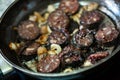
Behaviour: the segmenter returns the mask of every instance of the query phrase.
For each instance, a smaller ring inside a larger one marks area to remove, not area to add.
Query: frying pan
[[[17,35],[15,31],[13,29],[14,26],[16,26],[22,21],[28,18],[28,15],[32,14],[35,11],[41,12],[47,8],[47,5],[55,3],[61,1],[59,0],[17,0],[19,1],[15,1],[6,11],[2,16],[0,22],[0,54],[1,56],[8,64],[16,69],[17,69],[26,74],[40,79],[53,79],[57,80],[66,79],[71,79],[79,77],[81,78],[82,77],[85,75],[88,75],[94,72],[96,72],[96,70],[100,70],[99,71],[105,66],[105,63],[108,63],[111,58],[115,56],[115,54],[117,54],[120,49],[120,46],[118,41],[116,46],[115,50],[112,53],[111,55],[104,59],[94,65],[93,66],[82,69],[77,70],[69,73],[37,73],[29,70],[21,66],[21,65],[16,54],[16,53],[11,50],[10,50],[8,46],[10,42],[14,42],[16,39]],[[82,0],[84,1],[80,0],[78,1],[82,1],[83,5],[85,3],[89,3],[87,2],[92,1],[98,2],[102,6],[100,10],[110,17],[119,30],[120,30],[120,1],[118,0]]]

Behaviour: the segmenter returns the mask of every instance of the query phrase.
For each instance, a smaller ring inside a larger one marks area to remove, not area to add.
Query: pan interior
[[[15,40],[18,38],[18,35],[16,31],[12,29],[17,26],[18,26],[18,25],[20,22],[25,20],[28,19],[29,15],[33,14],[34,11],[36,11],[42,14],[43,13],[46,11],[47,7],[47,5],[55,3],[56,4],[54,4],[57,8],[58,4],[57,2],[60,0],[54,0],[56,1],[52,0],[53,1],[49,0],[48,1],[44,0],[26,0],[27,1],[22,0],[20,1],[12,7],[11,8],[6,14],[4,17],[4,18],[1,23],[3,24],[1,24],[0,33],[1,33],[0,36],[1,40],[0,41],[0,47],[3,53],[3,55],[5,55],[8,59],[9,60],[13,63],[19,66],[21,66],[25,68],[26,69],[28,68],[22,64],[20,63],[23,62],[25,60],[24,56],[20,58],[16,53],[17,52],[15,52],[8,47],[8,46],[10,42],[19,42],[19,40]],[[103,15],[104,14],[107,18],[106,22],[107,21],[110,21],[112,24],[113,25],[117,26],[116,21],[114,21],[113,17],[115,16],[110,17],[112,16],[109,16],[109,14],[105,13],[104,9],[103,11],[100,9],[103,8],[103,6],[101,6],[101,8],[99,9]],[[88,1],[80,1],[81,6],[82,5],[85,5],[89,3]],[[115,50],[116,48],[119,44],[120,43],[116,43],[114,47]],[[27,60],[31,59],[31,55],[28,59],[27,57],[26,60]],[[113,52],[113,50],[109,51],[112,52]],[[42,1],[42,3],[40,2]],[[17,6],[19,7],[16,7]]]

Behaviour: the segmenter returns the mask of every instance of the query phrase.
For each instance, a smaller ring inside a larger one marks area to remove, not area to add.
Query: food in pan
[[[38,37],[40,33],[38,26],[35,22],[31,21],[27,20],[29,21],[25,21],[20,24],[18,28],[18,32],[20,37],[27,40],[32,40]]]
[[[23,21],[18,24],[17,30],[19,39],[18,42],[11,42],[9,46],[12,50],[15,50],[19,57],[19,61],[21,62],[23,66],[34,71],[44,73],[51,73],[70,72],[79,69],[81,69],[96,64],[107,57],[111,55],[115,45],[114,41],[116,41],[119,35],[119,31],[114,23],[108,16],[99,10],[100,5],[98,3],[92,2],[86,5],[82,5],[79,3],[82,3],[77,1],[79,0],[63,0],[57,5],[59,6],[52,5],[48,5],[48,8],[44,13],[34,12],[34,15],[30,15],[28,19]],[[53,7],[52,11],[50,11],[49,7]],[[34,65],[33,68],[29,66]],[[110,44],[105,44],[108,43]]]
[[[67,28],[69,23],[69,19],[67,15],[61,10],[58,9],[54,11],[49,15],[48,19],[48,23],[51,29],[54,30],[59,30],[66,29]]]
[[[48,40],[50,44],[61,44],[65,43],[68,39],[69,37],[69,35],[66,31],[66,34],[64,30],[64,33],[63,31],[59,32],[61,31],[54,31],[49,35],[49,39]]]
[[[24,49],[23,54],[24,55],[31,55],[36,54],[37,50],[40,45],[41,44],[35,42],[30,44]]]
[[[112,25],[107,25],[103,24],[102,26],[101,24],[101,27],[96,33],[95,37],[97,41],[101,43],[105,43],[113,41],[117,38],[119,33],[115,28],[116,27],[110,26]]]
[[[80,6],[79,1],[77,0],[61,0],[59,7],[59,8],[65,12],[65,13],[69,15],[73,14],[77,12]]]
[[[80,23],[84,25],[90,25],[95,23],[100,22],[100,19],[101,21],[103,16],[100,14],[101,13],[96,10],[92,11],[90,11],[84,12],[84,15],[83,13],[80,19]]]
[[[88,47],[89,46],[93,43],[94,39],[93,34],[90,30],[86,29],[82,29],[80,30],[74,34],[73,39],[72,38],[73,45],[77,46],[75,47],[81,47],[79,48],[84,47]]]
[[[37,70],[40,72],[45,72],[43,73],[51,72],[55,70],[59,67],[60,63],[60,60],[57,55],[49,55],[39,61],[37,65]]]

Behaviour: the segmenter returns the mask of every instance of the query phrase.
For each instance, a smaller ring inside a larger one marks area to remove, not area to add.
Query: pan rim
[[[115,52],[114,50],[111,55],[97,63],[89,67],[84,68],[81,70],[76,70],[69,73],[40,73],[31,71],[23,68],[15,64],[6,57],[3,53],[1,49],[0,50],[0,55],[2,55],[2,57],[5,61],[6,62],[11,66],[12,66],[17,69],[25,73],[37,76],[50,77],[60,77],[73,75],[84,72],[85,71],[87,71],[96,67],[107,61],[116,54],[117,54],[117,53],[120,49],[119,50],[120,46],[118,46],[116,50],[115,48]],[[1,17],[0,24],[2,21],[2,20],[6,14],[10,9],[10,8],[16,4],[19,0],[15,0],[15,2],[13,2],[3,14]]]
[[[102,64],[107,61],[111,58],[116,54],[117,54],[118,50],[119,52],[120,47],[119,45],[115,51],[114,50],[112,54],[104,59],[103,59],[99,62],[91,66],[83,68],[84,69],[75,70],[69,73],[42,73],[31,71],[27,69],[25,69],[15,64],[8,59],[3,53],[1,49],[0,50],[0,54],[5,61],[6,62],[11,66],[12,66],[17,69],[25,73],[37,76],[48,77],[61,77],[73,75],[87,71],[92,69]],[[79,75],[82,76],[82,74]]]

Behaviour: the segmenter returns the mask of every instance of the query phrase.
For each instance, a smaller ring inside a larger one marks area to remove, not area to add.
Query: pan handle
[[[0,73],[3,75],[5,75],[10,72],[13,71],[13,67],[7,64],[3,58],[0,52]]]
[[[11,6],[16,2],[19,0],[0,0],[0,18],[1,20],[4,15],[3,14],[7,12],[8,8],[10,8],[10,6]],[[4,75],[8,74],[8,73],[13,71],[13,67],[7,64],[3,58],[2,57],[1,52],[0,55],[0,80],[1,80],[3,74]]]

